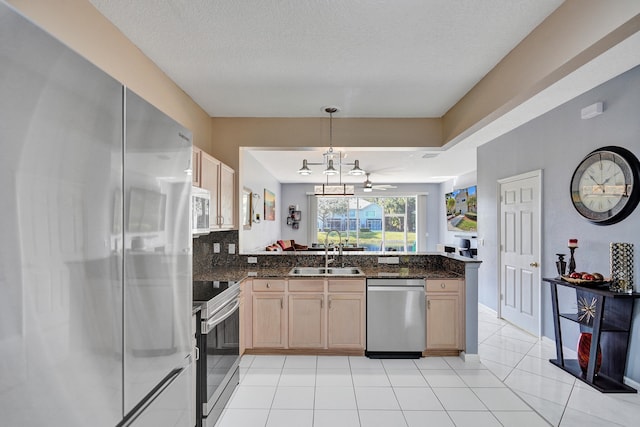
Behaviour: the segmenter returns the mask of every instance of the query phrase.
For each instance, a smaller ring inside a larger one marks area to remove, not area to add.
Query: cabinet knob
[[[430,300],[427,300],[427,309],[430,309]]]
[[[441,285],[440,285],[442,289],[445,289],[446,288],[446,284],[445,283],[441,283]]]
[[[266,285],[266,288],[270,288],[270,284],[268,282]]]

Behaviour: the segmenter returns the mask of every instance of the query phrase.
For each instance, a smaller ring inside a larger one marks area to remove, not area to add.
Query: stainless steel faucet
[[[328,231],[325,237],[325,243],[324,241],[325,251],[325,269],[327,269],[330,262],[334,262],[335,260],[335,253],[333,258],[329,261],[328,254],[328,241],[329,235],[333,232],[337,233],[339,238],[339,255],[342,255],[342,244],[341,235],[339,231],[334,229],[330,229],[332,230]],[[334,249],[335,251],[335,247],[334,245]]]

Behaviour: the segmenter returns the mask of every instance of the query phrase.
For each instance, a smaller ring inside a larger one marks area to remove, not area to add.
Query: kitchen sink
[[[323,267],[295,267],[289,272],[289,276],[316,276],[320,275],[327,276],[364,276],[363,272],[358,268],[354,267],[331,267],[327,268]]]

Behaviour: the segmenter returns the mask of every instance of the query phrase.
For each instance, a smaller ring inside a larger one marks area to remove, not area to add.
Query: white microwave
[[[210,233],[210,208],[211,198],[210,193],[208,190],[197,187],[192,187],[191,196],[191,213],[192,233],[193,237],[196,237]]]

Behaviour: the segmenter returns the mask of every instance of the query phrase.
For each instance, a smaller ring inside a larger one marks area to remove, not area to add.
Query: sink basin
[[[361,276],[363,275],[362,271],[358,268],[352,267],[331,267],[327,268],[323,267],[294,267],[289,273],[290,276],[316,276],[320,275],[329,276]]]

